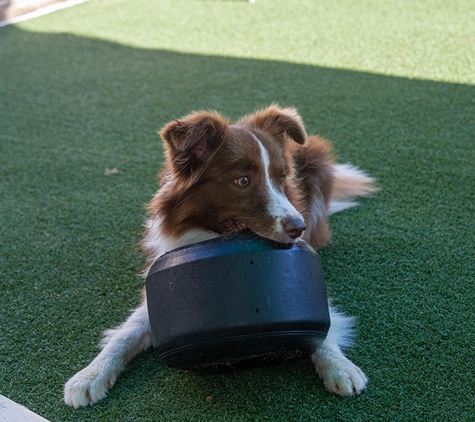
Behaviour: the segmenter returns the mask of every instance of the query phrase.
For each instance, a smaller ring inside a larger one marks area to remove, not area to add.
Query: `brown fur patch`
[[[293,146],[293,158],[296,171],[296,177],[301,198],[302,213],[308,226],[304,236],[306,240],[317,248],[321,248],[327,244],[330,240],[331,235],[327,219],[327,211],[334,184],[333,169],[334,160],[331,153],[332,145],[324,139],[318,136],[311,136],[308,140],[307,144],[303,146]]]

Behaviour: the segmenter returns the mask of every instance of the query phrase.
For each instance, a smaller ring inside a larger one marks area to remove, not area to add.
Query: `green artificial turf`
[[[254,5],[244,1],[142,1],[106,0],[94,1],[0,30],[0,392],[52,421],[360,421],[475,420],[474,306],[475,100],[475,9],[471,1],[337,1],[257,0]],[[347,353],[371,379],[366,392],[357,398],[342,398],[327,393],[308,361],[229,374],[205,376],[167,368],[150,350],[132,362],[106,399],[95,406],[75,411],[62,403],[63,382],[95,358],[101,331],[122,322],[137,302],[142,282],[136,275],[143,264],[137,245],[142,231],[143,206],[154,192],[162,158],[157,129],[170,120],[197,108],[217,109],[234,118],[272,102],[297,106],[309,131],[331,138],[341,161],[357,164],[375,176],[383,190],[374,197],[332,219],[333,243],[322,252],[328,289],[339,307],[358,318],[358,345]],[[105,169],[117,168],[120,173],[105,175]]]

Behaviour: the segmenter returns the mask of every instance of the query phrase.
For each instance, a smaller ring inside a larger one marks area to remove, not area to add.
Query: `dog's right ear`
[[[229,121],[218,114],[219,113],[202,111],[200,112],[194,112],[183,118],[174,121],[167,124],[159,133],[164,141],[164,145],[166,149],[168,161],[175,171],[185,176],[189,176],[205,162],[217,149],[228,135],[229,131]]]
[[[307,140],[307,134],[301,117],[295,108],[281,108],[274,104],[266,109],[258,111],[252,115],[246,116],[240,121],[244,124],[248,124],[271,134],[276,139],[284,142],[289,138],[300,144],[305,144]]]

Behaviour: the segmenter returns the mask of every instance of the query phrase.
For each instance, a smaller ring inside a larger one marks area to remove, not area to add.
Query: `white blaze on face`
[[[270,169],[270,159],[269,154],[262,142],[253,133],[253,136],[259,146],[264,172],[264,176],[266,187],[269,193],[269,202],[267,206],[267,210],[269,214],[276,219],[276,231],[282,231],[283,227],[281,223],[282,219],[291,217],[298,219],[302,219],[300,214],[291,203],[285,194],[280,189],[276,187],[270,176],[269,167]]]

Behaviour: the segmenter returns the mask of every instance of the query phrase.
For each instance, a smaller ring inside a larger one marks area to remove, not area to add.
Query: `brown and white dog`
[[[247,116],[232,124],[218,113],[201,111],[169,123],[160,131],[166,153],[166,162],[161,175],[161,186],[149,204],[145,235],[142,245],[147,258],[145,277],[153,262],[164,253],[181,246],[246,229],[266,238],[283,243],[291,243],[302,238],[318,248],[325,246],[331,238],[327,220],[329,214],[354,205],[353,198],[368,195],[375,191],[373,180],[360,170],[350,165],[335,164],[330,153],[331,147],[325,140],[317,136],[307,137],[301,117],[294,108],[282,108],[275,105]],[[141,304],[122,325],[105,332],[101,351],[91,364],[72,377],[64,387],[64,401],[75,408],[95,403],[104,397],[128,362],[135,356],[152,345],[146,301],[144,293]],[[368,380],[361,370],[343,355],[340,347],[349,345],[352,332],[352,319],[331,309],[331,327],[327,337],[311,356],[317,372],[330,392],[348,396],[361,393]]]

